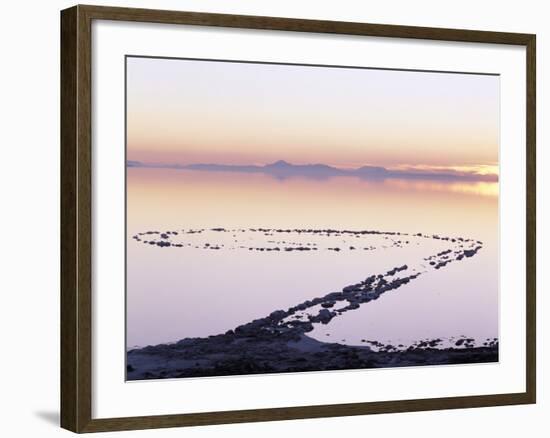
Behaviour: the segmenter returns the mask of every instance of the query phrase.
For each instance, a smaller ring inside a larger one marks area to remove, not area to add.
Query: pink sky
[[[127,115],[128,159],[154,163],[178,163],[263,164],[283,159],[293,163],[324,163],[342,167],[356,167],[367,164],[389,167],[452,168],[498,173],[499,109],[499,76],[279,65],[142,58],[127,58]]]

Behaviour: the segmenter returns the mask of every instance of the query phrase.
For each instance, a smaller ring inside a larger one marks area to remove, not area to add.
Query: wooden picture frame
[[[88,6],[79,5],[61,12],[61,427],[76,432],[90,432],[311,418],[386,413],[536,403],[536,245],[535,240],[536,214],[535,99],[536,83],[535,74],[536,42],[535,35],[527,34],[325,21],[283,18]],[[91,82],[92,60],[92,24],[93,20],[107,20],[301,32],[496,44],[526,47],[526,155],[527,159],[526,180],[526,311],[526,392],[500,394],[294,407],[115,418],[92,419],[92,237],[92,119],[92,97]]]

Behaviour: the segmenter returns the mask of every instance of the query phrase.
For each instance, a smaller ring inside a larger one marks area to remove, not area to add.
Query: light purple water
[[[480,240],[484,247],[475,256],[427,273],[405,285],[334,319],[327,325],[318,324],[308,335],[318,340],[360,345],[362,339],[408,345],[422,339],[439,337],[451,341],[463,335],[480,341],[498,336],[498,191],[495,183],[452,183],[391,180],[373,182],[345,177],[317,181],[295,178],[280,181],[265,175],[202,172],[168,169],[128,168],[127,243],[127,347],[173,342],[186,337],[201,337],[222,333],[278,309],[286,309],[308,299],[318,297],[402,264],[420,268],[424,258],[448,247],[445,243],[426,239],[396,248],[380,236],[369,236],[356,245],[347,237],[334,242],[322,237],[292,236],[293,241],[316,244],[321,248],[337,245],[376,248],[371,250],[341,251],[268,252],[250,251],[239,246],[263,246],[272,238],[253,233],[218,233],[216,243],[225,246],[219,250],[203,250],[202,245],[215,242],[212,235],[177,235],[186,246],[165,248],[139,243],[131,237],[141,232],[223,227],[228,229],[269,228],[323,228],[431,233]]]

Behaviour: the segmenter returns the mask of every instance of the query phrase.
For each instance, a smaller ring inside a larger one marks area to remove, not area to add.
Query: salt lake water
[[[177,341],[187,337],[203,337],[222,333],[279,309],[285,309],[307,300],[341,290],[345,286],[405,264],[421,270],[425,258],[447,248],[446,243],[427,239],[410,239],[410,244],[396,245],[382,236],[370,235],[360,238],[339,235],[329,238],[315,235],[289,236],[287,242],[316,245],[318,251],[252,251],[247,248],[279,243],[283,237],[247,231],[256,228],[364,230],[431,234],[480,240],[484,246],[476,255],[436,270],[432,269],[408,284],[333,319],[327,325],[319,324],[306,335],[321,341],[360,345],[363,339],[407,345],[422,339],[470,337],[480,341],[498,336],[498,183],[388,179],[368,180],[345,176],[320,180],[301,177],[278,179],[270,175],[229,172],[206,172],[176,169],[127,168],[127,348]],[[177,239],[187,244],[180,247],[161,247],[136,241],[133,236],[150,230],[178,230]],[[211,228],[246,231],[232,233],[207,233]],[[225,245],[218,250],[204,250],[204,243]],[[201,235],[183,233],[194,228],[207,230]],[[335,246],[348,250],[331,251]]]

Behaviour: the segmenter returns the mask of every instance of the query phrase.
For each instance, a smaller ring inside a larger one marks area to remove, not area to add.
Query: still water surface
[[[335,229],[395,231],[470,238],[483,241],[483,248],[475,256],[426,273],[410,283],[356,309],[335,318],[327,325],[318,324],[308,335],[319,340],[357,345],[364,339],[407,345],[422,339],[468,337],[481,341],[498,336],[498,183],[401,180],[364,180],[353,177],[336,177],[324,180],[301,178],[277,179],[269,175],[144,168],[127,168],[127,344],[128,348],[176,341],[186,337],[203,337],[221,333],[270,313],[334,291],[400,265],[419,266],[424,258],[446,248],[445,244],[428,240],[399,247],[388,245],[378,236],[367,237],[358,247],[375,246],[373,251],[259,252],[230,247],[232,234],[219,238],[225,245],[222,251],[206,251],[192,246],[162,248],[137,242],[131,237],[141,232],[223,227],[227,229],[270,228],[331,228]],[[347,248],[352,243],[340,237],[332,244]],[[254,245],[254,233],[244,233],[242,237]],[[320,237],[301,239],[321,245]],[[198,237],[189,236],[189,243]]]

